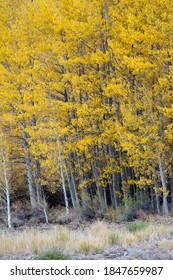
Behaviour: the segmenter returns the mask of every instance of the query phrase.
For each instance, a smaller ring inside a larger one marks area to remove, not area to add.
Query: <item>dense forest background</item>
[[[169,0],[64,0],[0,0],[0,158],[0,203],[1,213],[7,212],[8,227],[12,226],[11,207],[20,207],[29,203],[34,212],[42,209],[47,223],[49,219],[49,208],[58,205],[65,206],[67,218],[71,208],[77,213],[98,211],[104,215],[110,206],[117,210],[123,207],[127,211],[132,204],[140,204],[156,212],[167,215],[173,211],[173,15],[173,2]]]

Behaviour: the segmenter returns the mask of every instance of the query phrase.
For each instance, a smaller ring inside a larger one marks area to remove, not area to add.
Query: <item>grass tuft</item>
[[[36,259],[39,260],[68,260],[70,259],[69,255],[67,255],[62,252],[58,250],[50,250],[46,252],[45,252],[37,257]]]
[[[86,241],[82,241],[80,244],[79,249],[79,251],[85,253],[86,254],[92,252],[93,250],[94,249],[92,244]]]
[[[116,232],[110,232],[109,237],[108,235],[109,243],[110,245],[117,244],[120,239],[120,235]]]
[[[126,228],[128,231],[133,233],[134,232],[143,230],[147,228],[149,224],[148,223],[148,222],[141,221],[139,220],[140,221],[131,222],[126,224]]]

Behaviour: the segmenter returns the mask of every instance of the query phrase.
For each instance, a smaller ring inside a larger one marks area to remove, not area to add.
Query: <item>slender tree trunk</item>
[[[158,155],[159,167],[161,179],[163,191],[163,205],[162,209],[163,215],[167,215],[169,214],[167,200],[167,193],[166,195],[167,189],[166,177],[165,168],[163,162],[162,162],[159,150],[157,148],[158,152]]]
[[[114,200],[114,204],[116,211],[118,208],[117,195],[116,196],[117,186],[117,175],[114,171],[112,174],[112,181],[113,185],[112,183],[113,190]]]
[[[159,169],[160,173],[161,181],[163,192],[163,205],[162,209],[163,215],[168,215],[169,213],[168,209],[167,194],[167,182],[166,178],[165,165],[164,161],[161,156],[160,151],[158,146],[158,142],[154,131],[154,138],[156,147],[156,151],[158,160]],[[162,119],[161,122],[161,139],[163,145],[164,143],[164,129],[162,123]],[[151,109],[152,124],[154,128],[155,126],[155,121],[153,111],[151,107],[150,111]]]
[[[71,171],[70,175],[71,173],[71,180],[73,188],[73,191],[75,199],[76,207],[79,212],[80,207],[79,200],[77,192],[75,180],[73,172]]]
[[[36,160],[36,164],[35,177],[35,183],[36,189],[37,201],[40,205],[41,202],[42,193],[41,195],[40,177],[40,164],[39,160]]]
[[[157,213],[160,214],[160,203],[158,191],[158,186],[156,178],[156,173],[153,162],[152,160],[153,172],[154,185],[156,198],[156,203]]]
[[[125,171],[125,167],[122,166],[122,155],[120,151],[119,154],[120,161],[121,175],[121,180],[122,188],[124,199],[124,204],[126,209],[130,208],[128,206],[128,190],[129,192],[128,188],[128,185],[126,183]]]
[[[96,166],[96,156],[94,156],[94,162],[92,166],[93,173],[94,179],[96,185],[97,193],[99,200],[100,206],[103,213],[105,210],[104,201],[103,194],[101,190],[101,189],[100,185],[99,187],[97,182],[98,180],[98,176]]]
[[[45,217],[46,223],[47,224],[49,224],[48,216],[47,209],[45,206],[43,209]]]
[[[76,204],[76,197],[75,196],[73,187],[71,179],[67,171],[66,174],[67,179],[70,192],[70,194],[72,202],[73,208],[75,212],[78,212],[78,208]]]
[[[171,210],[173,213],[173,177],[171,177]]]
[[[69,205],[67,195],[66,187],[65,183],[65,179],[63,167],[63,163],[61,151],[61,147],[60,146],[58,134],[56,134],[56,138],[58,147],[59,160],[60,168],[60,172],[62,181],[62,185],[64,197],[66,210],[66,218],[69,218]]]
[[[117,210],[118,208],[117,195],[116,197],[117,186],[116,173],[114,172],[112,172],[112,184],[109,184],[109,188],[111,197],[112,207]],[[108,150],[110,157],[115,157],[114,152],[113,150],[112,152],[112,147],[110,146],[108,146]],[[113,170],[113,165],[112,168]]]
[[[32,209],[34,209],[36,206],[36,204],[35,192],[33,180],[31,165],[31,161],[30,156],[28,149],[27,134],[24,130],[22,131],[23,135],[23,146],[25,154],[25,161],[26,165],[27,175],[29,190],[30,201]]]
[[[72,155],[70,155],[69,158],[68,163],[66,160],[65,165],[65,171],[67,179],[70,192],[72,202],[74,211],[77,212],[79,212],[80,208],[79,200],[76,188],[76,185],[74,175],[72,171],[72,168],[70,162],[70,157],[72,157]]]
[[[43,188],[42,187],[40,183],[41,174],[40,169],[40,164],[39,160],[36,160],[36,163],[35,178],[36,191],[37,197],[37,202],[40,207],[43,211],[45,218],[46,224],[48,224],[49,223],[48,218],[48,210],[47,206],[46,199]]]
[[[125,181],[124,172],[124,168],[122,168],[121,171],[121,179],[122,187],[124,198],[124,204],[126,209],[130,208],[128,206],[128,187]]]
[[[112,206],[115,210],[114,199],[114,198],[112,186],[113,185],[109,184],[109,188],[111,203]]]
[[[87,209],[87,201],[88,195],[87,191],[85,187],[81,187],[83,188],[80,188],[80,195],[82,207],[82,210],[86,211]],[[80,170],[78,166],[78,169],[77,170],[79,181],[79,185],[82,184],[83,180],[83,177],[81,173],[80,174]],[[76,153],[75,158],[78,165],[79,166],[80,166],[80,163],[78,155]]]
[[[65,177],[64,173],[65,175],[63,164],[62,152],[61,149],[59,136],[58,132],[58,128],[56,124],[56,119],[54,109],[52,106],[52,110],[53,116],[55,133],[55,137],[57,145],[57,150],[59,158],[60,172],[62,182],[62,186],[64,197],[66,212],[66,218],[69,218],[70,215],[69,210],[69,206],[67,194],[65,182]]]
[[[154,211],[154,195],[153,188],[154,187],[150,186],[150,190],[151,202],[151,206]]]
[[[104,203],[107,211],[108,207],[107,200],[106,192],[106,188],[104,186],[103,190],[104,196]]]
[[[160,214],[160,203],[158,191],[157,188],[158,190],[158,186],[155,178],[154,181],[155,190],[156,198],[156,203],[157,213]]]
[[[104,213],[106,209],[105,210],[105,205],[104,200],[105,202],[103,195],[104,194],[102,190],[102,188],[97,185],[96,186],[97,192],[99,199],[100,205],[102,212],[103,213]]]
[[[7,219],[8,227],[10,228],[12,227],[11,222],[11,214],[10,199],[9,182],[7,173],[7,169],[5,155],[4,148],[2,148],[2,159],[3,169],[5,181],[5,192],[6,196],[7,210]]]
[[[162,155],[163,153],[163,156],[161,156],[160,152],[158,147],[157,146],[158,154],[159,166],[161,178],[163,191],[163,213],[164,215],[168,215],[169,213],[168,209],[167,196],[167,179],[166,172],[165,155],[163,151]],[[164,147],[165,145],[165,138],[164,131],[165,127],[164,122],[164,116],[162,112],[160,110],[160,128],[161,142]],[[163,107],[162,96],[162,94],[160,94],[160,106]]]
[[[65,204],[66,210],[66,218],[69,218],[69,206],[67,194],[65,182],[65,178],[63,164],[62,154],[61,149],[58,133],[57,126],[56,128],[56,138],[58,149],[59,161],[60,167],[60,171],[62,182],[62,186],[64,197]]]
[[[42,198],[41,206],[42,208],[44,213],[46,224],[49,224],[48,216],[47,205],[45,195],[43,191]]]

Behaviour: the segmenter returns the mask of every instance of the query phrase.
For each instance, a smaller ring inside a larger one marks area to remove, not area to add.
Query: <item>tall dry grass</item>
[[[159,225],[156,226],[149,223],[147,227],[141,230],[138,230],[134,232],[130,232],[125,225],[118,226],[120,225],[111,224],[101,221],[97,221],[92,224],[87,226],[82,230],[74,230],[70,229],[66,226],[51,226],[47,229],[41,230],[40,229],[28,228],[21,231],[0,231],[0,255],[3,255],[8,252],[14,253],[18,252],[27,253],[38,255],[48,250],[59,249],[69,254],[99,252],[112,245],[117,244],[126,247],[133,244],[142,244],[144,245],[151,241],[156,241],[160,242],[169,234],[173,233],[173,229],[171,226]],[[161,247],[164,245],[161,242]]]

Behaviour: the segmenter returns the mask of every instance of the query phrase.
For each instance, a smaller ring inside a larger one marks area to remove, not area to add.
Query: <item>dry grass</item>
[[[156,241],[160,244],[160,248],[163,249],[169,247],[173,248],[173,241],[166,241],[167,236],[172,234],[173,232],[172,226],[159,225],[155,226],[156,225],[148,223],[148,227],[138,231],[130,232],[125,225],[118,226],[120,225],[111,224],[101,221],[97,221],[90,225],[85,226],[84,230],[73,230],[68,228],[68,226],[52,226],[41,231],[40,229],[29,228],[22,231],[2,231],[0,234],[0,256],[8,252],[14,253],[19,252],[25,253],[27,252],[35,255],[39,255],[48,250],[59,249],[71,255],[78,253],[82,253],[86,254],[94,252],[100,252],[112,245],[117,244],[126,248],[132,244],[144,246],[150,242]]]
[[[173,250],[173,240],[168,240],[164,239],[159,242],[159,246],[161,250]]]

